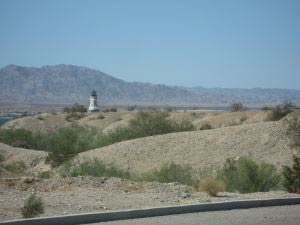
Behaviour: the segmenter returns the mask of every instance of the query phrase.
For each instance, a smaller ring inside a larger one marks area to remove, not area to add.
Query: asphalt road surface
[[[300,205],[294,205],[290,206],[263,207],[259,208],[245,209],[223,211],[204,212],[184,214],[165,216],[136,219],[116,221],[109,222],[95,223],[94,225],[152,225],[300,225]]]

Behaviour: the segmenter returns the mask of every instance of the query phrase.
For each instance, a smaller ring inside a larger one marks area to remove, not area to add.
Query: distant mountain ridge
[[[0,102],[13,103],[58,104],[72,104],[76,102],[87,105],[91,90],[95,89],[99,95],[99,104],[122,105],[132,105],[132,104],[153,106],[158,105],[162,106],[166,105],[173,106],[200,106],[204,107],[221,106],[227,106],[233,102],[240,101],[245,104],[251,106],[257,106],[273,104],[277,104],[286,101],[291,101],[300,104],[300,90],[278,89],[269,89],[257,88],[253,89],[221,88],[213,88],[193,87],[193,88],[151,84],[138,82],[127,82],[106,74],[98,70],[78,66],[61,64],[54,66],[44,66],[40,68],[9,65],[0,70]]]

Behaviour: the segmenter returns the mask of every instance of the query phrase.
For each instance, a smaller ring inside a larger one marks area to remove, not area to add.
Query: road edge
[[[0,222],[0,225],[50,225],[54,224],[59,225],[68,225],[83,224],[109,221],[130,219],[150,217],[189,213],[211,211],[217,211],[237,209],[244,209],[262,207],[276,206],[291,205],[300,204],[300,197],[294,197],[292,198],[281,198],[263,199],[241,200],[222,202],[205,203],[184,205],[176,206],[170,206],[158,207],[142,209],[135,209],[116,211],[75,214],[59,216],[25,219],[6,221]]]

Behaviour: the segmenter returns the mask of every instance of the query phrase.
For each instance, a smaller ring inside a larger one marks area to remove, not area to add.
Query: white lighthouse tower
[[[91,93],[90,97],[90,101],[89,112],[95,112],[99,111],[99,109],[97,103],[97,94],[95,90],[94,89]]]

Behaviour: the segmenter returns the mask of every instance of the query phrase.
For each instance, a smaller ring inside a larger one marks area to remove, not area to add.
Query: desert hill
[[[127,82],[108,75],[98,70],[91,69],[84,67],[68,65],[44,66],[40,68],[10,65],[0,69],[0,102],[5,103],[40,104],[72,104],[76,102],[87,105],[89,96],[91,90],[95,89],[98,93],[100,100],[100,104],[119,105],[133,105],[135,104],[145,106],[177,106],[226,107],[233,102],[240,101],[247,105],[253,107],[268,104],[277,104],[286,101],[291,101],[295,103],[300,103],[300,90],[272,89],[264,89],[260,88],[248,89],[240,89],[208,88],[196,87],[192,88],[161,85],[155,85],[147,83],[131,82]],[[202,84],[194,84],[199,87]]]
[[[79,159],[90,158],[98,158],[106,162],[114,164],[119,167],[137,172],[143,172],[158,168],[164,163],[172,161],[179,164],[187,164],[198,170],[217,168],[223,165],[227,158],[234,158],[244,156],[251,156],[260,161],[268,162],[274,164],[279,168],[283,165],[290,165],[292,161],[292,156],[294,152],[289,146],[289,141],[286,133],[287,127],[287,118],[284,118],[280,121],[275,121],[265,122],[268,112],[264,111],[251,111],[229,112],[225,111],[176,110],[169,112],[170,119],[179,120],[184,118],[192,122],[198,130],[196,131],[174,133],[136,139],[117,143],[104,147],[84,152],[79,155]],[[102,112],[87,114],[82,118],[74,121],[68,121],[65,114],[44,114],[16,119],[5,124],[1,129],[10,129],[23,128],[35,132],[51,132],[57,129],[75,124],[85,127],[93,127],[104,132],[108,132],[120,126],[127,126],[129,121],[136,115],[136,111],[122,111],[118,112]],[[202,124],[210,124],[213,129],[207,130],[201,130]],[[21,151],[17,149],[16,155]]]
[[[263,161],[273,164],[280,168],[283,165],[290,165],[292,161],[293,150],[288,147],[288,139],[286,135],[286,127],[283,121],[278,122],[263,122],[251,124],[245,124],[238,126],[225,127],[209,130],[175,133],[149,137],[126,141],[97,149],[88,151],[80,154],[80,158],[98,158],[106,162],[116,164],[117,166],[137,172],[145,172],[159,167],[164,163],[173,161],[179,164],[187,164],[199,170],[221,167],[227,158],[234,158],[244,156],[251,156],[260,162]]]
[[[44,113],[39,115],[24,117],[7,122],[1,127],[4,129],[16,129],[21,128],[35,132],[49,132],[54,131],[60,128],[69,126],[75,124],[86,127],[93,127],[107,132],[117,127],[128,125],[129,120],[133,118],[136,115],[137,111],[120,111],[116,112],[99,112],[90,114],[88,113],[84,114],[83,117],[77,120],[67,120],[67,114],[61,113],[52,114],[50,113]],[[214,128],[261,122],[265,120],[268,112],[260,111],[242,111],[238,112],[216,111],[188,110],[174,110],[169,112],[170,118],[178,121],[185,119],[191,121],[196,128],[201,129],[202,124],[209,124]]]

